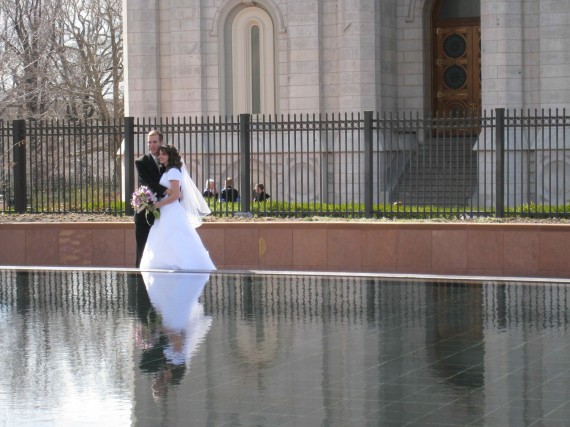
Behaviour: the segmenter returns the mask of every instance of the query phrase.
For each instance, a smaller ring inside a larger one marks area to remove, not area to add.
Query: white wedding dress
[[[185,364],[189,367],[193,355],[198,352],[201,343],[207,335],[212,323],[212,317],[205,314],[203,306],[199,299],[209,279],[210,273],[176,273],[142,272],[142,276],[152,305],[161,316],[162,326],[169,337],[182,339],[182,343],[170,342],[163,349],[165,357],[171,364],[178,365]]]
[[[160,217],[156,219],[150,231],[148,238],[141,260],[140,270],[157,269],[186,270],[195,270],[206,271],[215,270],[215,266],[194,227],[190,222],[181,202],[173,202],[160,207]],[[170,189],[172,180],[178,181],[182,188],[182,198],[186,195],[190,196],[190,190],[184,190],[182,172],[176,168],[171,168],[161,176],[160,184]]]

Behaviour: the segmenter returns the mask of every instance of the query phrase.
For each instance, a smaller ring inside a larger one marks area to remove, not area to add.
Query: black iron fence
[[[0,210],[4,212],[100,213],[133,214],[128,200],[136,185],[134,159],[146,152],[146,133],[155,128],[164,133],[166,143],[176,145],[183,154],[189,170],[198,187],[205,187],[208,179],[215,180],[217,193],[221,193],[226,178],[232,178],[240,195],[236,202],[225,202],[218,197],[208,198],[214,215],[252,214],[263,216],[416,217],[533,216],[543,217],[564,216],[570,214],[570,141],[567,142],[570,120],[565,111],[508,111],[498,109],[477,117],[424,117],[417,114],[381,114],[377,113],[276,116],[241,115],[234,118],[126,119],[115,122],[44,122],[28,121],[0,122]],[[256,202],[254,188],[257,183],[264,184],[268,199]]]
[[[61,213],[74,212],[102,212],[118,214],[124,214],[124,204],[121,200],[121,154],[120,149],[124,131],[123,121],[111,122],[95,122],[85,123],[69,121],[49,121],[45,122],[17,120],[11,123],[0,122],[0,209],[4,212]]]

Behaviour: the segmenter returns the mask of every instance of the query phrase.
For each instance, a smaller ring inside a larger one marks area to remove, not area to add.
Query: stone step
[[[399,181],[392,195],[392,200],[410,204],[456,206],[463,206],[469,204],[471,198],[477,187],[478,179],[476,154],[472,150],[475,139],[449,139],[437,138],[426,140],[412,156],[401,176]]]

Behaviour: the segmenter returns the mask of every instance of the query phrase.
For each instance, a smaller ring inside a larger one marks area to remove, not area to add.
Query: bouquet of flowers
[[[132,196],[131,205],[135,210],[138,213],[145,211],[145,215],[148,223],[148,219],[147,217],[149,212],[153,214],[155,218],[160,218],[160,211],[156,208],[155,204],[157,201],[156,195],[146,186],[143,185],[133,192]]]

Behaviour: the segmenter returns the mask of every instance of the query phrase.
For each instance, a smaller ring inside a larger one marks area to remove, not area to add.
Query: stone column
[[[518,108],[522,107],[524,89],[523,84],[523,6],[521,0],[481,0],[481,46],[482,64],[481,68],[482,80],[482,101],[483,109],[491,110],[498,107],[509,108]]]
[[[319,67],[320,56],[319,45],[319,0],[295,0],[287,2],[287,16],[288,28],[287,32],[288,52],[288,65],[287,74],[289,83],[288,88],[281,88],[287,91],[288,104],[290,113],[319,113],[319,88],[320,84]]]
[[[169,86],[164,88],[165,105],[168,115],[185,116],[201,116],[206,110],[204,103],[206,86],[205,81],[206,69],[204,65],[203,39],[208,30],[202,27],[202,11],[201,0],[189,0],[185,2],[173,2],[168,11],[168,19],[165,19],[163,32],[168,34],[168,42],[163,44],[164,58],[162,65],[164,71],[163,84]]]
[[[378,72],[376,58],[376,33],[377,27],[376,16],[377,2],[370,0],[339,0],[338,45],[338,56],[339,84],[338,88],[339,102],[342,111],[353,112],[358,112],[377,109],[376,94],[377,76]]]
[[[128,0],[123,2],[124,32],[124,55],[125,109],[125,115],[138,117],[147,116],[159,116],[161,112],[159,104],[161,88],[160,83],[160,44],[159,21],[159,0],[146,1],[142,0]]]

